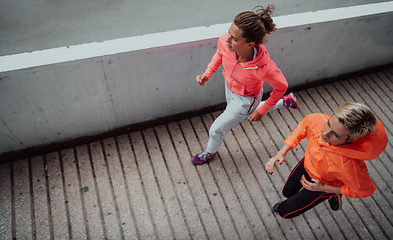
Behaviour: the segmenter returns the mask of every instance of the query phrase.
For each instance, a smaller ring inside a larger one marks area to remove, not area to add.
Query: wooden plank
[[[212,173],[212,170],[209,165],[214,161],[220,161],[217,157],[208,162],[208,164],[204,164],[196,166],[197,169],[210,202],[211,202],[214,213],[225,239],[236,239],[240,238],[237,227],[235,226],[233,221],[229,213],[223,198],[222,194],[219,189]],[[191,118],[191,122],[199,140],[199,144],[195,143],[190,148],[192,155],[197,154],[202,151],[201,145],[206,145],[208,140],[208,134],[206,129],[199,117]]]
[[[46,159],[48,182],[49,192],[51,217],[53,225],[52,224],[53,232],[53,236],[55,239],[66,238],[70,238],[69,232],[67,214],[65,203],[64,188],[61,168],[59,156],[59,152],[53,152],[46,155]]]
[[[244,187],[241,194],[237,195],[233,185],[245,187],[244,183],[233,161],[229,155],[227,147],[224,144],[219,148],[219,152],[216,158],[220,158],[221,161],[217,160],[209,161],[209,165],[222,197],[224,201],[225,206],[228,210],[234,225],[235,225],[241,239],[250,239],[255,238],[260,239],[264,239],[268,238],[267,232],[262,230],[266,229],[256,211],[255,205],[247,191],[246,192]],[[246,209],[251,208],[254,214],[249,215],[254,218],[252,224],[246,214],[245,208],[239,203],[239,198],[250,204]],[[213,117],[209,114],[201,116],[206,129],[210,129],[213,122]],[[207,134],[203,134],[199,139],[203,142],[207,142],[209,139]],[[239,176],[230,180],[229,176]],[[221,114],[221,112],[216,112],[217,116]],[[228,161],[230,165],[226,164]]]
[[[392,92],[393,90],[393,74],[390,72],[385,70],[385,71],[380,72],[376,73],[381,80],[388,88],[389,92]]]
[[[13,220],[12,211],[12,200],[11,177],[11,169],[10,164],[2,164],[0,167],[0,235],[5,239],[13,239],[13,233],[12,224]]]
[[[393,223],[392,219],[393,213],[393,209],[389,206],[388,205],[387,201],[383,197],[378,189],[377,189],[375,193],[371,197],[363,198],[362,200],[365,206],[369,209],[371,214],[372,214],[372,221],[375,221],[379,226],[383,232],[386,237],[389,238],[393,233]]]
[[[71,237],[75,239],[87,239],[87,235],[84,216],[83,211],[79,179],[79,175],[77,169],[77,163],[76,158],[74,153],[74,149],[67,149],[61,151],[63,167],[63,173],[64,177],[67,200],[70,222],[71,233]]]
[[[122,135],[118,137],[117,136],[117,140],[123,165],[123,169],[125,176],[127,185],[129,190],[130,200],[135,221],[136,225],[137,236],[141,239],[156,239],[155,235],[155,231],[153,225],[149,212],[148,204],[143,190],[143,186],[140,174],[135,158],[133,150],[130,143],[128,135]]]
[[[32,239],[33,234],[33,226],[32,211],[31,196],[29,167],[28,159],[18,160],[13,163],[14,177],[14,195],[15,217],[15,235],[16,239]]]
[[[185,174],[185,171],[182,166],[181,160],[175,150],[173,141],[168,131],[167,127],[162,125],[155,128],[157,133],[158,140],[161,146],[161,149],[166,160],[166,164],[171,178],[174,185],[175,193],[179,202],[183,214],[187,225],[188,230],[193,239],[202,239],[206,238],[206,234],[203,228],[203,226],[195,205],[193,201],[190,189],[189,182]],[[174,125],[170,123],[168,128],[173,129],[171,125]],[[186,160],[190,161],[188,156]]]
[[[142,135],[140,132],[131,133],[131,141],[134,147],[136,160],[139,169],[142,182],[145,189],[145,193],[147,197],[150,215],[153,220],[157,236],[157,238],[161,238],[166,239],[173,238],[172,232],[168,220],[168,216],[165,211],[163,203],[160,196],[157,181],[155,177],[154,173]]]
[[[385,81],[383,80],[387,78],[383,73],[384,72],[378,72],[374,73],[370,73],[369,77],[375,82],[370,84],[375,84],[382,92],[383,90],[384,95],[383,99],[386,101],[388,101],[392,102],[393,100],[393,82],[392,84],[389,80]],[[392,108],[393,108],[393,106],[388,106]]]
[[[98,194],[96,190],[96,183],[95,183],[93,171],[90,159],[90,156],[87,145],[81,145],[76,148],[77,163],[79,167],[80,185],[81,199],[86,216],[86,229],[88,238],[93,239],[105,239],[105,234],[104,230],[103,217],[100,211],[100,203],[98,199]]]
[[[32,176],[33,194],[34,210],[35,228],[35,233],[36,239],[51,239],[51,229],[49,213],[49,207],[47,183],[45,169],[44,161],[44,157],[41,155],[31,159],[31,168]]]
[[[323,113],[328,115],[332,115],[333,113],[332,109],[331,109],[328,104],[333,101],[332,100],[330,97],[326,100],[319,94],[316,88],[310,88],[303,92],[303,93],[302,97],[308,105],[311,100],[314,104],[315,103],[316,108],[312,110],[315,112],[318,112]]]
[[[118,217],[118,213],[116,209],[113,192],[112,191],[112,185],[109,178],[107,166],[101,144],[101,142],[94,142],[90,144],[92,158],[93,168],[94,173],[97,186],[97,190],[101,205],[102,213],[103,218],[105,226],[105,232],[106,238],[115,239],[119,239],[124,237],[122,230],[121,232],[120,222]]]
[[[122,230],[124,234],[124,239],[137,239],[137,234],[129,203],[129,201],[125,183],[124,178],[123,172],[118,153],[116,143],[114,138],[103,140],[103,141],[110,177],[114,191],[119,216]]]
[[[169,175],[168,170],[166,165],[171,163],[172,159],[167,159],[166,163],[163,158],[161,149],[154,132],[151,128],[143,131],[144,136],[151,161],[154,172],[157,179],[159,190],[165,209],[167,213],[170,225],[175,239],[190,239],[190,234],[187,228],[184,220],[184,216],[180,208],[179,202],[175,193],[174,188],[174,184],[171,180]]]
[[[203,223],[206,234],[209,239],[224,239],[223,234],[219,227],[216,217],[209,200],[201,178],[200,177],[200,166],[197,167],[191,162],[192,156],[202,151],[201,144],[198,142],[194,131],[189,120],[183,120],[179,122],[179,128],[173,124],[171,131],[177,151],[178,152],[184,168],[188,168],[185,172],[196,205],[198,210],[199,215]],[[210,192],[211,195],[218,192]]]

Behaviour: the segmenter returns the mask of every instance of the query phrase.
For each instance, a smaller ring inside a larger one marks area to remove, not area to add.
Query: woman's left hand
[[[319,181],[320,180],[313,180],[313,182],[308,181],[303,174],[300,181],[304,188],[310,191],[326,192],[325,191],[325,185],[324,183]]]
[[[260,121],[262,117],[262,115],[261,115],[256,111],[254,111],[249,117],[248,119],[250,122],[255,121]]]

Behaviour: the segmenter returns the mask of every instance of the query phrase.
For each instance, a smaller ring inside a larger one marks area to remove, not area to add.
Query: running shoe
[[[206,151],[202,151],[202,152],[196,155],[192,158],[192,162],[196,165],[198,165],[202,164],[206,162],[212,158],[217,154],[215,153],[211,155],[212,154],[210,154]]]
[[[289,93],[289,94],[283,97],[284,106],[288,108],[298,109],[297,102],[296,98],[293,93]]]
[[[279,207],[282,202],[280,202],[282,201],[278,202],[274,205],[272,209],[273,209],[274,212],[279,212]]]
[[[341,209],[342,207],[342,195],[336,193],[336,194],[331,197],[330,197],[328,201],[329,201],[330,207],[333,211],[337,211]]]

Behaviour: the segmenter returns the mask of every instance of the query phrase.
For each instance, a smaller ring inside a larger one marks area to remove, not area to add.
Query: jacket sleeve
[[[350,159],[344,163],[344,172],[336,177],[342,178],[341,181],[345,184],[341,188],[341,193],[346,196],[350,198],[364,198],[372,195],[376,189],[376,187],[373,183],[368,173],[368,169],[364,161],[355,159]]]
[[[269,109],[271,108],[282,98],[288,87],[288,85],[287,81],[284,76],[280,70],[273,61],[272,59],[268,64],[269,69],[263,80],[264,81],[268,83],[273,89],[269,97],[262,106],[257,109],[257,112],[262,115],[262,116],[266,114]]]
[[[285,144],[289,145],[293,150],[300,142],[300,141],[307,137],[307,124],[309,117],[309,115],[307,115],[297,126],[293,132],[285,139],[284,144]]]
[[[209,80],[210,78],[214,72],[216,72],[218,68],[222,63],[222,55],[219,49],[219,47],[216,52],[212,58],[211,62],[209,63],[205,72],[204,73],[208,78]]]

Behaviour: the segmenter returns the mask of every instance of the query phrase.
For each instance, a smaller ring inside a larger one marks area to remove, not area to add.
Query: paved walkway
[[[209,127],[220,112],[216,112],[111,138],[77,147],[0,165],[0,233],[1,239],[155,239],[353,239],[393,239],[393,233],[393,148],[393,123],[393,69],[305,90],[295,93],[299,101],[299,110],[280,109],[264,116],[261,122],[243,122],[228,133],[217,157],[206,165],[195,166],[190,162],[191,156],[201,151],[207,142]],[[343,210],[333,213],[326,202],[292,220],[285,220],[271,212],[271,206],[283,198],[281,190],[290,171],[302,157],[306,146],[304,142],[287,155],[287,160],[272,176],[266,173],[264,165],[282,145],[284,139],[304,116],[313,112],[322,112],[329,114],[340,105],[348,101],[366,102],[385,125],[390,141],[385,151],[378,159],[367,162],[370,175],[378,188],[370,198],[354,199],[343,198]]]

